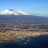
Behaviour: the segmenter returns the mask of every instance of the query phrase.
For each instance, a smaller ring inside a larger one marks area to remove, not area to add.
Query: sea
[[[5,42],[0,43],[0,48],[48,48],[48,36],[46,35],[47,36],[43,35],[45,36],[35,37],[31,37],[22,39],[18,38],[17,41]],[[28,43],[27,40],[29,39],[30,39]]]

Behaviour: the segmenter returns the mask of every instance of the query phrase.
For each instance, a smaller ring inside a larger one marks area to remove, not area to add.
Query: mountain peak
[[[16,15],[30,15],[22,11],[17,11],[14,9],[9,9],[7,10],[6,10],[0,13],[3,15],[13,15],[11,14]]]
[[[15,9],[9,9],[11,11]]]
[[[17,10],[14,9],[8,9],[8,10],[13,12]]]

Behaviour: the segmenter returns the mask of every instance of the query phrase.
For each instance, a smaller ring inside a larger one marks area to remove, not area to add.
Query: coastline
[[[5,42],[12,41],[16,41],[19,37],[21,39],[31,37],[36,37],[46,35],[48,35],[48,32],[34,32],[28,31],[30,32],[26,31],[8,31],[10,32],[7,31],[5,32],[0,32],[0,42]]]

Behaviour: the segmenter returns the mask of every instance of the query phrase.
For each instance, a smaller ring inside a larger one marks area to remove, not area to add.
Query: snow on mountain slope
[[[10,9],[6,10],[0,13],[0,15],[30,15],[26,13],[21,11],[17,11],[13,9]]]

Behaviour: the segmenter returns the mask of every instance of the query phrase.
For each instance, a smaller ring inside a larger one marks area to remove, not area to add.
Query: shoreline
[[[13,41],[17,40],[19,37],[21,39],[31,37],[36,37],[46,35],[48,35],[48,32],[34,32],[28,31],[30,32],[24,31],[18,31],[20,32],[16,31],[8,31],[10,32],[7,31],[5,32],[0,32],[0,42],[4,42]]]

